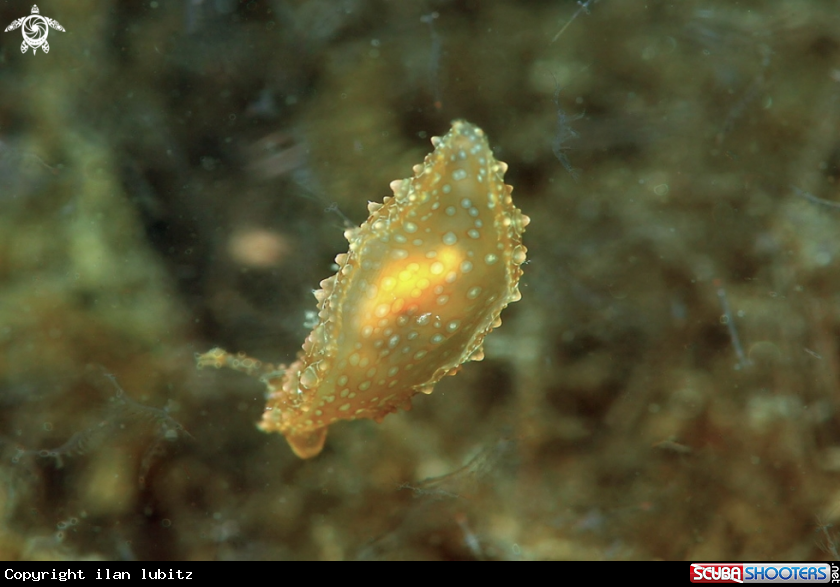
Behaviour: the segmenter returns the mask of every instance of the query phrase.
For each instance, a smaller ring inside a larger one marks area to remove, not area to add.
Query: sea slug
[[[345,231],[350,251],[335,258],[339,272],[322,282],[316,294],[320,320],[305,341],[296,361],[290,367],[265,365],[257,360],[215,349],[197,357],[198,366],[230,367],[258,377],[268,386],[268,401],[260,427],[265,431],[283,433],[295,453],[305,459],[321,453],[329,425],[337,421],[370,418],[378,422],[399,408],[410,409],[412,395],[431,392],[441,377],[455,374],[465,361],[483,359],[482,343],[486,335],[501,324],[500,313],[509,303],[520,300],[519,281],[527,252],[520,239],[529,219],[512,203],[512,187],[502,181],[508,165],[495,159],[482,129],[458,119],[445,136],[431,139],[435,150],[413,169],[415,176],[390,183],[394,196],[368,205],[370,216],[360,227]]]

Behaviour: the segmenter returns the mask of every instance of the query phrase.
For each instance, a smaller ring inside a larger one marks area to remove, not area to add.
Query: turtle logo
[[[49,45],[47,41],[49,27],[65,33],[65,29],[55,20],[40,15],[37,5],[33,5],[30,16],[20,18],[14,21],[3,31],[6,32],[22,27],[23,41],[21,48],[21,53],[26,53],[27,49],[31,47],[34,55],[40,47],[44,53],[49,53]]]

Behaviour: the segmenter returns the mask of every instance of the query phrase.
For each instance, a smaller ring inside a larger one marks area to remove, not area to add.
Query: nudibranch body
[[[483,359],[482,343],[486,335],[501,323],[499,314],[509,303],[521,299],[518,286],[526,251],[520,237],[529,220],[512,202],[511,187],[502,182],[507,165],[494,159],[483,130],[459,119],[446,136],[433,138],[434,151],[414,168],[414,177],[392,182],[393,196],[369,205],[370,217],[359,227],[345,232],[350,252],[336,256],[339,272],[322,282],[316,294],[320,320],[305,341],[297,360],[289,368],[277,371],[254,360],[215,349],[199,357],[199,365],[227,366],[259,375],[269,388],[269,398],[260,428],[284,434],[295,453],[302,458],[314,457],[322,451],[328,426],[337,420],[373,419],[378,422],[400,407],[409,410],[413,394],[430,392],[442,377],[455,374],[465,361]]]

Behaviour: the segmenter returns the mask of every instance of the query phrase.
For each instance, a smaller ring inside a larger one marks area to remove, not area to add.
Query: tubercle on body
[[[435,150],[413,169],[414,177],[392,182],[393,196],[367,206],[371,215],[360,227],[346,230],[349,252],[337,255],[338,273],[322,281],[316,294],[319,320],[292,365],[278,367],[216,348],[197,357],[198,366],[229,367],[260,378],[268,388],[268,402],[259,428],[267,432],[282,432],[299,458],[311,458],[321,453],[329,424],[341,420],[372,419],[378,422],[400,408],[410,410],[412,395],[431,392],[442,376],[454,375],[465,361],[483,359],[482,343],[486,335],[501,324],[500,313],[511,302],[520,300],[519,283],[526,252],[520,237],[530,220],[512,203],[512,188],[502,181],[508,165],[495,160],[482,129],[457,119],[446,136],[431,139]]]

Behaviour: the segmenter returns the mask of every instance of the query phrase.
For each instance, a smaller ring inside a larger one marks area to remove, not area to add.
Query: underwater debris
[[[166,409],[160,409],[144,405],[130,398],[117,382],[115,376],[103,370],[102,374],[112,383],[116,391],[102,417],[96,424],[74,434],[65,442],[57,448],[30,450],[18,445],[12,458],[12,463],[18,463],[23,456],[34,456],[53,460],[57,469],[64,468],[64,458],[88,455],[102,445],[104,441],[137,424],[143,425],[151,432],[152,440],[141,460],[139,475],[139,485],[143,489],[149,471],[155,462],[165,454],[167,444],[184,437],[195,440],[182,425],[171,417]]]
[[[27,151],[19,147],[19,140],[5,138],[0,138],[0,205],[13,200],[35,193],[51,180],[50,176],[58,176],[62,170],[62,165],[51,165],[35,153]]]
[[[808,192],[802,190],[795,186],[791,185],[790,187],[798,196],[803,198],[812,203],[834,209],[840,209],[840,203],[820,198]]]
[[[278,267],[289,258],[292,248],[288,238],[282,233],[258,227],[236,228],[228,239],[227,252],[230,259],[240,266],[261,270],[267,270]]]
[[[471,528],[466,514],[460,512],[455,515],[455,520],[461,529],[464,535],[464,544],[476,559],[477,560],[485,560],[484,552],[479,538]]]
[[[323,211],[328,214],[333,214],[341,220],[343,229],[351,228],[355,227],[355,223],[340,209],[337,202],[331,201],[325,196],[309,186],[300,181],[296,181],[295,185],[300,189],[296,196],[309,200],[318,204],[324,206]]]
[[[725,290],[719,280],[715,280],[714,284],[717,288],[716,292],[720,302],[723,313],[721,317],[721,322],[727,326],[731,341],[739,362],[735,369],[744,369],[752,365],[752,361],[746,356],[734,323],[734,319],[731,312]]]
[[[590,6],[599,0],[586,0],[585,2],[578,0],[577,4],[580,5],[578,9],[567,22],[552,39],[549,43],[553,43],[559,39],[559,38],[578,16],[582,13],[590,14]]]
[[[803,347],[803,349],[806,353],[815,358],[819,360],[823,359],[822,355],[810,349],[806,348]]]
[[[571,127],[570,123],[582,119],[583,113],[569,117],[560,106],[559,97],[561,89],[555,77],[555,84],[554,103],[556,107],[557,117],[556,129],[552,144],[552,150],[554,155],[576,182],[580,176],[580,170],[573,167],[565,152],[571,148],[566,145],[571,140],[579,138],[579,134]]]
[[[191,440],[195,440],[184,427],[170,416],[167,409],[161,409],[143,405],[130,398],[118,384],[115,376],[109,373],[103,375],[112,383],[116,390],[116,394],[111,400],[110,414],[112,419],[118,422],[126,420],[137,420],[144,421],[152,426],[157,434],[164,439],[173,441],[184,435]]]
[[[748,106],[756,100],[766,88],[766,81],[765,74],[770,64],[770,60],[773,53],[769,46],[762,44],[759,47],[759,52],[762,57],[761,69],[749,85],[740,100],[732,106],[725,120],[721,130],[716,137],[716,142],[719,146],[723,144],[726,138],[732,131],[735,126],[736,121],[742,116]]]
[[[260,427],[265,431],[283,433],[299,458],[311,458],[322,452],[328,426],[337,420],[382,419],[399,408],[410,409],[412,395],[432,392],[434,385],[446,375],[454,375],[465,361],[483,359],[482,343],[486,335],[501,324],[500,313],[510,303],[521,299],[518,285],[527,253],[520,238],[530,219],[512,204],[512,187],[502,183],[507,164],[495,161],[483,130],[459,119],[445,137],[431,139],[436,149],[414,168],[415,177],[391,182],[394,196],[368,206],[371,216],[358,228],[345,230],[350,252],[336,256],[337,274],[321,282],[322,289],[316,291],[320,321],[306,339],[297,361],[287,368],[270,366],[240,354],[235,356],[217,348],[197,357],[197,366],[229,367],[259,377],[271,393]]]
[[[420,21],[428,25],[430,31],[431,43],[428,68],[429,81],[434,99],[434,105],[436,110],[440,111],[443,107],[442,100],[439,71],[442,52],[442,46],[441,39],[434,26],[434,21],[440,16],[438,12],[432,12],[428,14],[421,16]]]
[[[284,131],[275,131],[261,138],[243,149],[243,157],[248,161],[246,170],[260,180],[270,180],[287,175],[300,168],[305,164],[308,147],[305,143],[296,143],[292,135]]]
[[[428,544],[432,536],[438,548],[445,550],[447,559],[480,560],[492,560],[507,559],[510,545],[504,546],[495,537],[486,533],[487,517],[499,495],[506,494],[510,489],[506,484],[516,478],[516,468],[519,464],[517,440],[509,438],[499,438],[482,447],[465,465],[439,477],[428,478],[423,481],[399,485],[398,490],[411,489],[414,498],[407,507],[395,515],[391,528],[361,547],[355,556],[361,560],[376,560],[401,558],[400,552],[416,543]]]
[[[29,452],[37,452],[38,456],[42,458],[49,458],[54,460],[56,468],[61,469],[64,465],[64,457],[82,456],[86,455],[99,446],[102,441],[113,428],[107,420],[104,420],[89,428],[74,434],[64,443],[59,447],[51,449],[45,449]]]
[[[445,475],[425,479],[415,483],[401,485],[400,489],[410,489],[416,498],[426,497],[441,499],[468,497],[476,492],[480,484],[506,464],[510,464],[515,456],[517,442],[511,439],[503,438],[484,448],[463,466]]]
[[[678,442],[671,438],[666,439],[655,443],[651,446],[664,452],[668,452],[679,455],[689,455],[693,453],[692,447]]]
[[[152,441],[142,456],[138,476],[138,483],[141,489],[145,487],[149,472],[154,464],[167,453],[167,445],[184,437],[194,440],[191,434],[178,422],[171,417],[166,409],[161,409],[143,405],[131,399],[118,384],[114,375],[108,373],[104,373],[116,389],[116,396],[112,398],[109,412],[115,424],[120,425],[127,421],[142,422],[151,427]]]
[[[816,531],[822,534],[825,541],[820,543],[820,549],[829,554],[834,561],[840,561],[840,552],[838,552],[838,542],[837,535],[831,532],[833,525],[823,520],[818,515],[817,520],[817,526]]]

